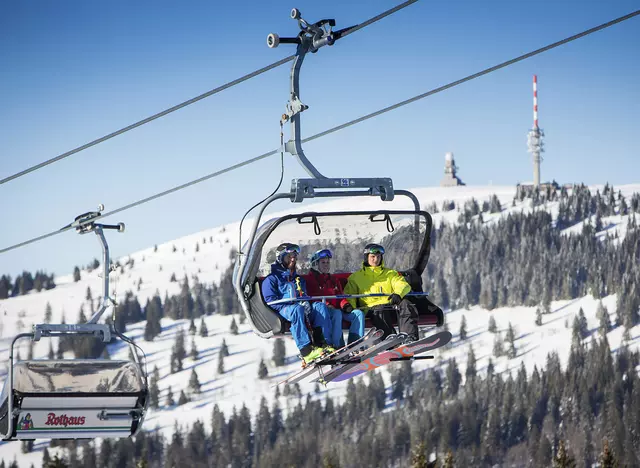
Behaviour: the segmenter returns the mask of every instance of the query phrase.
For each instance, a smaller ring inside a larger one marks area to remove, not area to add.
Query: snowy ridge
[[[247,324],[239,325],[239,335],[233,335],[228,331],[232,316],[214,315],[205,317],[209,337],[202,338],[197,334],[192,338],[200,354],[196,362],[187,356],[182,372],[170,374],[170,355],[177,331],[184,327],[187,353],[190,349],[192,337],[187,332],[189,321],[162,319],[162,334],[152,342],[143,341],[144,322],[127,326],[127,333],[146,353],[149,374],[157,365],[160,376],[160,409],[150,411],[143,426],[146,431],[158,427],[170,438],[175,420],[185,426],[200,418],[209,427],[212,408],[216,404],[227,414],[245,404],[254,415],[263,395],[271,405],[274,398],[273,384],[300,368],[296,346],[291,338],[286,338],[287,364],[277,369],[271,362],[274,340],[264,340],[254,335]],[[544,315],[542,327],[535,326],[535,307],[499,308],[490,312],[479,307],[448,312],[446,322],[454,337],[451,345],[437,353],[434,361],[417,361],[412,365],[417,372],[428,367],[444,365],[453,356],[463,369],[469,347],[473,346],[479,371],[484,372],[492,352],[495,335],[487,331],[488,317],[493,316],[503,336],[510,322],[516,330],[516,359],[492,358],[497,372],[517,370],[522,361],[530,372],[534,365],[543,366],[547,353],[556,350],[565,365],[569,352],[573,317],[582,307],[592,334],[597,327],[596,309],[597,301],[589,296],[569,301],[556,301],[551,304],[552,314]],[[197,275],[201,283],[219,282],[222,273],[230,265],[229,254],[237,244],[239,222],[214,228],[167,242],[115,260],[125,267],[111,274],[112,293],[121,301],[128,290],[133,291],[142,306],[157,292],[162,297],[179,293],[182,278]],[[67,323],[75,322],[82,304],[88,317],[91,311],[85,297],[89,286],[95,303],[101,292],[101,268],[90,272],[82,270],[80,281],[74,283],[72,274],[55,278],[55,289],[0,301],[0,374],[5,374],[10,342],[14,335],[43,320],[47,302],[52,306],[52,322],[59,322],[64,314]],[[483,216],[484,223],[492,223],[513,212],[533,210],[529,201],[512,205],[516,187],[467,187],[413,189],[424,209],[434,201],[439,210],[445,200],[452,200],[460,207],[473,196],[480,204],[495,194],[504,208],[502,212]],[[409,199],[399,198],[393,202],[383,204],[377,199],[357,199],[330,201],[308,205],[292,205],[284,212],[375,209],[412,209]],[[9,463],[15,456],[20,466],[41,465],[43,448],[48,447],[48,441],[36,441],[33,453],[21,454],[19,442],[0,443],[0,457]],[[169,386],[176,402],[181,389],[186,391],[192,369],[197,370],[202,392],[185,405],[169,407],[164,405]],[[604,237],[617,233],[621,239],[626,232],[629,217],[617,215],[602,219],[603,229],[597,236]],[[328,393],[333,398],[343,398],[346,387],[346,382],[332,384],[315,395],[313,383],[301,383],[302,394],[311,393],[313,398],[322,398]],[[224,338],[231,354],[224,360],[225,374],[216,374],[219,349]],[[433,213],[434,224],[456,223],[460,212]],[[621,344],[623,330],[618,328],[607,334],[611,348],[614,352]],[[44,339],[34,345],[34,358],[45,358],[49,349],[48,340]],[[108,348],[113,359],[128,359],[128,347],[118,345]],[[640,192],[640,184],[615,187],[628,199],[634,192]],[[262,357],[269,370],[269,379],[257,380],[258,365]],[[616,295],[602,299],[614,322]],[[468,340],[460,341],[458,333],[463,314],[467,323]],[[297,397],[280,396],[280,403],[285,412],[289,405],[297,404]],[[558,203],[554,202],[534,209],[544,209],[556,216]],[[637,348],[640,328],[631,329],[632,346]],[[243,238],[247,236],[252,220],[247,220],[243,227]],[[583,229],[580,223],[564,231],[568,234]],[[23,340],[19,355],[27,356],[27,342]],[[382,370],[387,382],[390,365]],[[593,194],[603,186],[589,187]],[[174,272],[178,282],[171,282],[170,277]],[[52,455],[59,449],[49,449]],[[96,242],[96,258],[99,252]]]

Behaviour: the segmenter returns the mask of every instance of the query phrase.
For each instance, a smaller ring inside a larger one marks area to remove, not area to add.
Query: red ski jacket
[[[305,276],[307,291],[308,296],[339,295],[344,294],[342,285],[338,278],[330,274],[324,274],[314,269],[310,269],[310,273]],[[327,304],[337,309],[341,309],[348,301],[345,299],[326,299]]]

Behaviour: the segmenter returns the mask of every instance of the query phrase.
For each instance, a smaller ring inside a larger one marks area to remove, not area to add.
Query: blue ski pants
[[[295,303],[282,308],[279,313],[283,318],[291,323],[290,329],[297,347],[301,349],[312,342],[305,324],[305,306],[301,303]],[[326,304],[319,302],[315,302],[309,305],[309,320],[313,328],[320,327],[324,336],[326,341],[329,343],[332,335],[332,323],[329,310]]]
[[[331,343],[334,347],[339,348],[345,346],[344,336],[342,329],[342,323],[343,319],[350,323],[348,338],[349,343],[350,342],[354,341],[364,335],[365,323],[365,317],[363,312],[358,309],[354,309],[350,314],[344,314],[341,310],[333,308],[329,308],[331,315],[332,328]]]

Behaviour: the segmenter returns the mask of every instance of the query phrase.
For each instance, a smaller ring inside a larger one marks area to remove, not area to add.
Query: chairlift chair
[[[309,108],[300,101],[299,76],[302,63],[308,51],[314,53],[326,45],[332,46],[349,28],[332,32],[335,20],[323,20],[317,23],[310,24],[303,20],[299,10],[293,9],[290,16],[298,21],[301,32],[294,38],[282,38],[275,34],[269,34],[267,44],[273,48],[281,44],[296,44],[297,48],[290,75],[290,100],[280,123],[290,122],[291,139],[284,144],[284,150],[294,156],[312,178],[293,179],[289,192],[275,193],[262,202],[246,243],[239,245],[239,251],[234,270],[233,285],[249,324],[259,337],[268,338],[285,333],[289,324],[264,302],[261,292],[261,282],[260,267],[264,262],[272,234],[287,223],[295,223],[300,230],[322,231],[321,224],[335,216],[368,218],[371,224],[379,221],[390,222],[392,217],[401,217],[414,220],[415,238],[413,243],[416,254],[415,263],[401,272],[411,285],[415,295],[410,298],[417,306],[420,313],[419,325],[440,326],[445,322],[442,310],[423,295],[421,275],[428,261],[430,248],[431,216],[421,209],[417,197],[409,191],[394,189],[391,178],[329,178],[320,173],[306,157],[303,150],[300,129],[300,114]],[[313,198],[364,197],[378,197],[384,202],[392,201],[397,196],[408,197],[414,209],[405,210],[344,211],[319,213],[304,212],[287,215],[260,224],[265,210],[274,201],[284,199],[297,203]],[[422,224],[424,228],[421,236],[418,227]],[[344,279],[349,274],[342,273]],[[293,239],[281,239],[288,242]]]
[[[0,431],[3,440],[28,439],[68,439],[117,438],[133,436],[141,429],[148,403],[148,389],[146,373],[143,369],[133,343],[110,324],[99,324],[98,321],[109,305],[109,282],[110,262],[108,245],[103,230],[108,229],[124,232],[124,224],[110,225],[95,223],[104,207],[100,205],[97,212],[90,212],[80,215],[68,226],[75,227],[80,234],[94,232],[100,240],[103,252],[103,292],[101,308],[84,324],[36,324],[31,332],[18,334],[12,341],[9,350],[8,376],[0,397]],[[27,338],[37,342],[43,337],[49,338],[58,336],[83,337],[89,336],[110,343],[114,335],[127,342],[132,350],[134,362],[99,359],[63,359],[59,360],[37,359],[14,362],[14,350],[17,340]]]

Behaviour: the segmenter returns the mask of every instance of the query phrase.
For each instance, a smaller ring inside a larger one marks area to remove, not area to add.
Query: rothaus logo
[[[48,413],[47,418],[45,425],[52,426],[65,426],[63,427],[72,426],[81,426],[85,424],[85,416],[77,417],[70,417],[65,414],[59,415],[54,414],[56,413]]]

